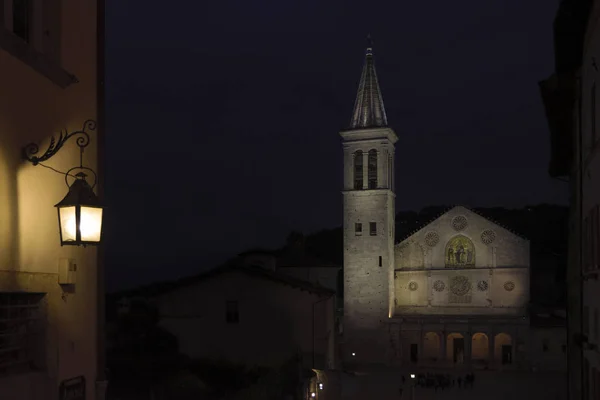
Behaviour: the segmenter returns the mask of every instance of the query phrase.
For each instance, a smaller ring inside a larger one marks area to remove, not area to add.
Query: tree
[[[131,300],[127,311],[119,315],[114,325],[108,341],[107,362],[112,388],[132,389],[137,393],[146,392],[145,398],[149,398],[148,393],[153,387],[157,387],[169,380],[185,368],[185,358],[180,355],[178,349],[178,343],[176,337],[158,325],[158,312],[155,306],[144,299],[139,298]]]

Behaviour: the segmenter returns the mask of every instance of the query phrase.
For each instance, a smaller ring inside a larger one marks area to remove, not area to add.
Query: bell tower
[[[359,364],[385,362],[390,342],[386,320],[390,317],[393,308],[395,205],[394,180],[394,145],[398,139],[394,131],[389,127],[374,65],[372,46],[369,40],[351,121],[349,127],[341,132],[344,158],[343,208],[344,278],[344,313],[343,360]]]

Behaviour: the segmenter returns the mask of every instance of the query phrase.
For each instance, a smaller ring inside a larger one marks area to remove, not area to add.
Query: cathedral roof
[[[358,129],[378,127],[386,127],[388,124],[383,101],[374,65],[372,46],[371,41],[369,36],[369,43],[366,49],[365,61],[360,81],[351,121],[349,129]]]

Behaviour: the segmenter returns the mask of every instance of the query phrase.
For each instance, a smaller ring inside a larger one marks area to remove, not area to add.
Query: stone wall
[[[396,269],[417,268],[445,268],[448,264],[447,245],[451,240],[459,235],[466,237],[473,245],[473,265],[467,265],[466,259],[464,265],[455,266],[472,266],[478,268],[502,266],[511,266],[526,267],[530,266],[529,255],[529,241],[488,220],[464,207],[457,206],[441,216],[400,243],[395,247]]]
[[[407,271],[395,270],[395,314],[411,313],[434,314],[470,314],[493,315],[507,314],[511,315],[524,314],[528,299],[529,278],[528,269],[524,268],[508,268],[482,269],[425,270]]]
[[[394,144],[398,138],[390,128],[378,128],[342,132],[344,153],[344,186],[343,199],[344,221],[343,225],[344,245],[344,341],[342,349],[342,359],[351,362],[380,362],[385,358],[388,348],[385,320],[390,317],[393,296],[394,222],[395,196],[392,189],[392,178],[389,173],[393,163]],[[367,153],[371,150],[377,150],[377,183],[376,188],[368,189]],[[359,150],[363,152],[363,186],[355,190],[354,179],[354,153]],[[376,224],[376,231],[371,233],[371,222]],[[361,229],[357,230],[356,224],[361,224]]]
[[[497,225],[464,207],[457,206],[395,246],[394,297],[394,314],[437,314],[524,315],[529,298],[529,241]]]

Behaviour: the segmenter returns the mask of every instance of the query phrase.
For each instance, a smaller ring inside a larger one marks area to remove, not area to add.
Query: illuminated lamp
[[[92,169],[83,166],[83,150],[90,142],[88,130],[95,130],[96,122],[88,119],[83,125],[82,129],[68,133],[64,131],[60,133],[58,139],[52,138],[49,146],[45,153],[39,157],[34,155],[40,150],[36,143],[28,144],[23,150],[23,158],[35,165],[41,165],[51,169],[56,172],[61,172],[40,163],[49,159],[59,151],[67,140],[74,136],[79,135],[76,142],[80,150],[80,165],[72,168],[65,172],[65,182],[69,190],[65,197],[55,206],[58,210],[59,230],[61,246],[68,245],[80,246],[95,245],[101,244],[102,236],[103,208],[94,191],[97,181],[97,175]],[[93,174],[94,181],[91,186],[87,181],[88,175],[84,171]],[[75,180],[69,185],[69,178]]]

